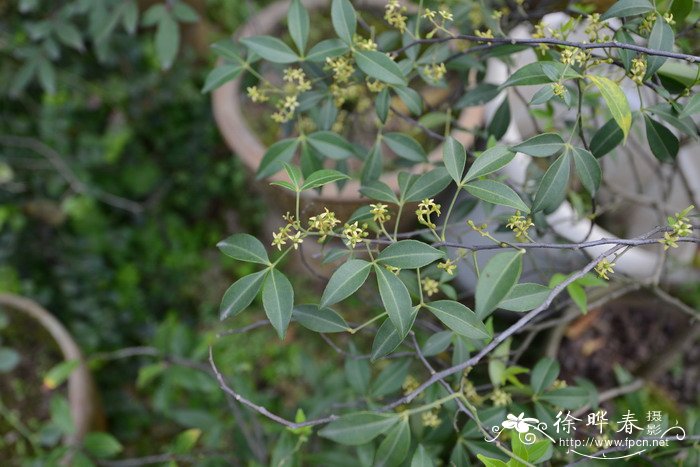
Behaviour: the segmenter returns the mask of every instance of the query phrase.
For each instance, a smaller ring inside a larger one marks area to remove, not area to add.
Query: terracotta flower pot
[[[212,96],[213,110],[218,127],[227,144],[242,161],[250,173],[255,174],[267,149],[247,123],[244,114],[247,103],[242,96],[242,75],[215,90]],[[302,192],[302,204],[304,213],[311,215],[327,207],[335,211],[341,219],[346,219],[358,208],[367,204],[368,200],[360,194],[360,181],[355,179],[348,181],[340,190],[336,184],[325,185],[320,193],[315,191]],[[285,21],[289,5],[289,1],[279,1],[269,6],[253,17],[233,36],[237,39],[254,35],[274,34]],[[274,181],[289,180],[284,170],[263,181],[263,193],[271,204],[283,212],[294,210],[294,195],[290,191],[268,184]],[[463,128],[475,128],[482,123],[483,107],[467,107],[460,115],[456,126]],[[438,146],[429,154],[428,163],[417,165],[411,168],[412,173],[421,173],[432,167],[433,163],[442,161],[442,147]],[[382,11],[385,5],[385,0],[360,0],[353,3],[359,9],[370,8]],[[398,171],[387,171],[380,179],[398,193]],[[307,0],[302,2],[308,10],[330,9],[330,0]],[[466,147],[472,146],[474,138],[472,134],[463,131],[455,131],[452,135]]]

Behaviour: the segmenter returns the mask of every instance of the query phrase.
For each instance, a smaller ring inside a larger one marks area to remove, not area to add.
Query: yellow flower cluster
[[[247,88],[247,95],[253,102],[258,103],[266,102],[269,98],[265,91],[260,89],[256,86],[252,86]]]
[[[595,268],[595,270],[598,276],[606,280],[610,280],[608,274],[614,274],[614,269],[615,263],[610,262],[607,258],[605,258],[598,262]]]
[[[664,238],[658,241],[664,245],[664,250],[671,248],[678,248],[677,242],[680,237],[685,237],[691,234],[693,228],[688,217],[687,216],[690,211],[694,209],[692,205],[681,212],[675,214],[675,217],[668,217],[668,223],[672,230],[671,232],[664,232]]]
[[[344,226],[343,235],[345,239],[346,244],[352,248],[355,248],[358,243],[368,236],[368,232],[365,229],[367,228],[367,224],[363,224],[362,227],[358,226],[358,221],[356,221],[352,224],[345,224]]]
[[[656,13],[650,13],[642,19],[642,21],[639,27],[639,33],[646,34],[650,33],[656,20]]]
[[[575,65],[577,62],[581,67],[588,60],[589,54],[583,50],[571,47],[566,47],[561,53],[560,60],[563,64],[571,66]]]
[[[328,210],[326,207],[324,212],[316,216],[309,218],[309,230],[317,230],[321,235],[318,242],[324,241],[328,235],[333,233],[333,228],[342,221],[337,219],[335,213]]]
[[[407,8],[401,6],[398,0],[390,0],[385,7],[385,13],[384,18],[389,25],[397,29],[402,33],[404,33],[406,29],[407,25],[407,18],[405,15]]]
[[[284,72],[283,78],[290,86],[289,92],[296,94],[308,91],[311,89],[311,82],[307,78],[304,72],[301,68],[286,68]]]
[[[475,35],[480,38],[491,39],[495,38],[491,30],[492,29],[487,29],[486,31],[482,31],[478,30],[475,31]]]
[[[276,106],[277,107],[277,111],[271,115],[272,120],[278,123],[283,123],[288,121],[292,119],[295,111],[299,104],[298,100],[296,95],[291,95],[279,100]]]
[[[468,226],[474,230],[474,231],[479,232],[481,236],[486,237],[490,237],[490,235],[486,229],[488,228],[488,225],[484,223],[480,226],[478,226],[472,221],[474,220],[468,220],[467,222]]]
[[[430,297],[439,292],[439,282],[431,278],[426,278],[421,281],[423,290],[429,298]]]
[[[433,64],[424,66],[423,69],[424,74],[433,81],[439,81],[443,78],[447,71],[444,63],[437,64]]]
[[[437,415],[436,411],[427,411],[422,413],[421,419],[423,426],[433,428],[437,427],[441,424],[441,420]]]
[[[526,241],[529,238],[527,233],[530,227],[535,226],[531,218],[522,216],[519,210],[514,215],[509,218],[506,227],[512,230],[515,234],[516,239],[522,242]]]
[[[347,82],[355,71],[354,67],[349,58],[345,56],[341,56],[337,57],[327,57],[326,59],[327,69],[330,69],[333,73],[334,81],[337,83],[343,83]]]
[[[673,18],[673,14],[669,12],[668,12],[663,15],[663,19],[671,26],[673,26],[677,23],[676,22]]]
[[[419,204],[416,213],[419,223],[428,227],[432,229],[436,229],[436,225],[431,220],[431,214],[436,214],[436,216],[440,216],[441,212],[440,211],[441,205],[435,203],[433,199],[423,199]]]
[[[360,50],[375,51],[377,50],[377,44],[370,38],[365,39],[358,35],[356,35],[352,38],[356,48]]]
[[[631,79],[639,85],[642,85],[646,72],[647,66],[646,62],[644,58],[636,58],[632,60],[630,72],[631,72]]]
[[[336,107],[341,107],[346,101],[356,99],[360,96],[361,88],[358,84],[348,85],[341,85],[337,83],[333,83],[329,88],[330,92],[334,99],[334,103]],[[359,109],[355,109],[359,112],[362,111]]]
[[[509,405],[513,402],[510,394],[502,390],[497,388],[491,393],[490,397],[495,407],[504,407]]]
[[[388,206],[381,203],[375,204],[370,204],[371,209],[370,213],[373,215],[373,219],[375,222],[384,223],[390,220],[391,216],[389,215]]]
[[[374,93],[378,93],[385,89],[386,85],[380,81],[378,80],[373,80],[369,78],[366,78],[366,84],[369,91]]]
[[[446,259],[445,261],[438,263],[437,268],[439,269],[443,269],[447,274],[452,275],[453,275],[455,270],[457,267],[456,262],[450,259]]]
[[[288,213],[283,217],[287,224],[279,229],[278,233],[273,233],[273,239],[272,246],[276,246],[280,250],[289,241],[296,251],[298,246],[303,243],[303,238],[299,223],[293,216]]]
[[[588,36],[589,41],[592,42],[604,41],[608,39],[608,36],[600,36],[600,31],[605,27],[605,23],[602,22],[600,18],[602,16],[598,13],[594,13],[589,15],[587,19],[587,24],[584,31]]]
[[[408,375],[405,379],[402,385],[402,387],[404,391],[404,395],[408,395],[409,394],[419,387],[420,383],[411,375]]]
[[[566,94],[566,89],[564,85],[562,83],[558,82],[557,83],[553,83],[551,84],[552,90],[555,96],[562,97]]]

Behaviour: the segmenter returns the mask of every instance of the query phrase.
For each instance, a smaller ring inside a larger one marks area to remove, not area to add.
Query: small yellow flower
[[[490,397],[495,407],[504,407],[510,405],[512,402],[512,398],[510,394],[498,388],[491,393]]]
[[[373,51],[377,51],[377,44],[370,38],[365,39],[358,35],[354,35],[353,41],[357,49],[362,50]]]
[[[559,83],[552,83],[551,85],[554,95],[561,97],[565,96],[566,92],[566,88],[563,84],[558,82]]]
[[[430,218],[431,214],[435,214],[439,217],[441,213],[440,211],[441,205],[435,203],[433,199],[423,199],[419,204],[418,208],[416,212],[417,217],[420,224],[425,225],[432,229],[436,229],[436,224],[433,223]]]
[[[639,85],[643,84],[643,82],[646,72],[647,67],[646,62],[644,58],[636,58],[632,60],[631,67],[631,78],[635,83]]]
[[[357,244],[361,242],[368,234],[365,230],[367,226],[365,223],[362,227],[358,227],[358,221],[356,221],[352,224],[345,224],[343,232],[343,236],[345,237],[345,241],[348,246],[355,248]]]
[[[423,426],[433,428],[437,427],[442,423],[436,412],[437,411],[430,411],[422,412],[421,419]]]
[[[293,248],[297,250],[299,245],[303,243],[303,238],[301,237],[302,233],[298,231],[293,235],[288,236],[288,238],[292,244]]]
[[[327,68],[333,72],[335,83],[346,83],[355,71],[354,67],[349,58],[344,56],[337,57],[327,57],[326,60]]]
[[[506,227],[512,230],[515,234],[516,239],[522,242],[526,241],[528,237],[527,233],[530,227],[535,226],[530,217],[525,218],[525,217],[521,215],[520,211],[516,211],[516,213],[508,219],[508,224],[506,224]]]
[[[383,223],[388,221],[391,217],[388,212],[387,205],[380,203],[375,204],[370,204],[371,210],[370,212],[373,216],[373,220],[376,222]]]
[[[663,15],[664,20],[671,26],[675,25],[676,23],[676,22],[673,18],[673,14],[668,12]]]
[[[404,33],[406,29],[407,25],[407,18],[404,14],[407,10],[407,8],[401,6],[398,0],[389,0],[385,8],[385,14],[384,18],[389,25],[397,29],[402,33]]]
[[[439,282],[431,278],[426,278],[421,281],[423,290],[429,298],[430,297],[439,292]]]
[[[443,269],[447,274],[452,275],[453,275],[455,270],[457,267],[456,262],[450,259],[446,259],[445,261],[439,263],[437,266],[438,269]]]
[[[404,391],[404,395],[408,395],[409,394],[419,387],[419,383],[412,375],[408,375],[405,379],[402,385],[402,387]]]
[[[386,86],[385,84],[378,80],[374,80],[369,78],[366,79],[366,84],[369,91],[374,93],[378,93],[382,91]]]
[[[595,270],[598,276],[606,280],[609,280],[608,274],[613,274],[614,272],[613,268],[615,265],[615,263],[611,263],[606,257],[596,264]]]
[[[423,18],[425,18],[431,21],[434,21],[436,18],[437,13],[434,11],[428,8],[427,7],[424,11]]]
[[[264,90],[260,90],[257,86],[252,86],[247,88],[247,95],[253,102],[258,103],[266,102],[269,98]]]
[[[317,230],[321,235],[319,242],[324,241],[328,235],[332,234],[335,226],[341,222],[336,217],[335,213],[325,208],[324,212],[316,216],[311,217],[308,222],[310,230]]]
[[[308,91],[311,89],[311,85],[310,81],[308,81],[304,72],[301,68],[288,68],[284,70],[283,79],[292,85],[292,92],[299,93]]]
[[[491,30],[492,29],[487,29],[486,31],[482,31],[478,30],[475,31],[475,35],[480,38],[491,39],[495,38]]]
[[[424,74],[432,80],[435,81],[439,81],[443,78],[447,71],[444,63],[435,64],[427,65],[423,67]]]
[[[273,233],[273,239],[272,246],[276,246],[280,251],[282,248],[282,246],[286,245],[286,234],[282,232],[278,232],[280,233]]]
[[[554,379],[556,380],[552,383],[552,387],[555,389],[560,389],[565,388],[568,386],[566,381],[564,380],[558,379]]]
[[[443,20],[449,21],[453,21],[453,16],[451,12],[445,8],[444,7],[439,10],[439,13]]]
[[[399,274],[401,270],[400,268],[388,265],[384,265],[385,269],[397,276]]]

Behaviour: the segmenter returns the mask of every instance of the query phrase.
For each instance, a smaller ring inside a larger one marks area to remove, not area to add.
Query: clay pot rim
[[[245,104],[241,99],[240,89],[242,82],[242,74],[236,78],[224,84],[212,93],[212,104],[216,123],[229,148],[239,157],[251,173],[256,173],[261,160],[267,149],[246,122],[242,112]],[[289,0],[279,0],[259,12],[233,35],[237,39],[253,35],[268,34],[285,19],[289,4]],[[361,182],[357,179],[350,179],[340,191],[336,184],[325,185],[319,193],[315,190],[308,190],[301,193],[302,198],[328,204],[356,203],[367,200],[360,193]],[[482,125],[484,114],[484,106],[466,107],[460,114],[457,123],[460,128],[476,128]],[[429,154],[427,163],[417,164],[408,169],[409,173],[420,174],[434,168],[433,162],[442,161],[442,143]],[[399,169],[382,173],[380,180],[388,185],[395,193],[399,192],[398,177]],[[465,147],[473,146],[474,134],[464,131],[454,131],[450,134]],[[318,9],[330,6],[330,0],[301,0],[308,9]],[[385,5],[385,0],[361,0],[356,2],[357,6],[368,6],[383,9]],[[265,183],[290,180],[283,170],[263,180]]]

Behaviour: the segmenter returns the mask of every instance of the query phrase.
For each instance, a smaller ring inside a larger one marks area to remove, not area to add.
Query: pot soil
[[[251,106],[246,102],[241,89],[243,77],[241,74],[234,80],[223,85],[213,92],[212,101],[215,118],[220,131],[229,147],[240,157],[249,172],[255,174],[266,149],[258,135],[252,130],[244,115]],[[340,190],[336,184],[325,185],[320,192],[312,191],[302,193],[304,212],[309,215],[322,211],[324,207],[334,210],[341,219],[347,219],[355,210],[369,202],[359,194],[360,182],[354,179],[347,182]],[[279,1],[264,9],[235,34],[236,39],[253,35],[273,34],[285,20],[288,9],[288,1]],[[294,210],[294,195],[289,191],[279,187],[269,185],[270,182],[288,180],[287,175],[282,171],[265,180],[260,188],[270,205],[283,212]],[[465,128],[476,128],[482,123],[483,107],[467,107],[459,116],[456,127]],[[442,161],[442,147],[437,147],[429,155],[429,163],[413,166],[410,170],[414,173],[421,173],[432,167],[432,162]],[[363,0],[354,3],[357,8],[369,8],[381,10],[385,7],[385,0]],[[398,193],[398,171],[388,171],[380,178]],[[329,9],[331,4],[328,0],[309,0],[302,3],[310,10]],[[471,147],[474,139],[471,133],[462,131],[451,134],[466,147]]]

